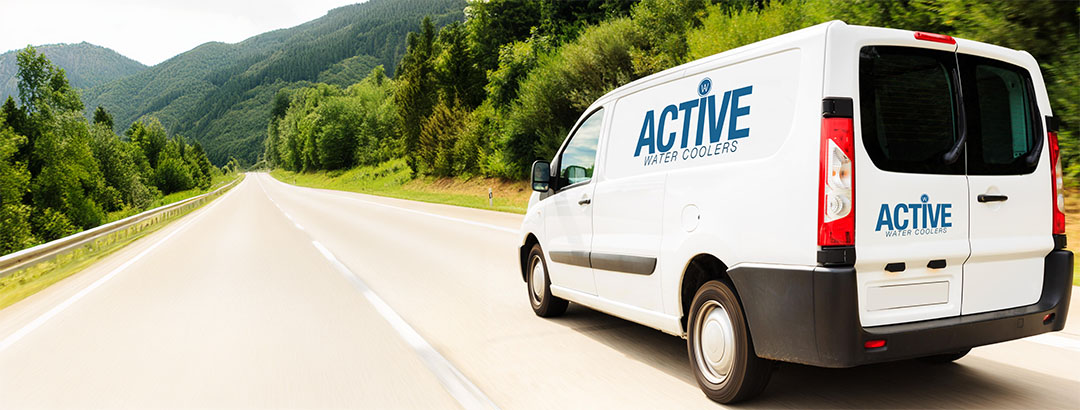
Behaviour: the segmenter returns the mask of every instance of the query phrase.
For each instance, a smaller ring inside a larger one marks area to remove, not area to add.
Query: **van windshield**
[[[876,46],[862,48],[860,58],[860,106],[863,141],[870,158],[879,169],[896,172],[942,174],[964,174],[963,160],[948,164],[943,159],[959,138],[954,69],[956,65],[954,54],[949,52],[902,47]]]

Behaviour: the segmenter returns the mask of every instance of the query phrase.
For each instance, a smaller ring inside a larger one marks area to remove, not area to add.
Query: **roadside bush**
[[[500,147],[507,159],[509,174],[516,178],[526,177],[528,164],[537,158],[550,159],[575,122],[594,100],[617,87],[639,78],[634,69],[631,51],[634,47],[645,47],[645,41],[628,18],[619,18],[586,29],[578,39],[562,48],[554,55],[543,56],[537,66],[520,85],[519,98],[509,115],[505,138]]]

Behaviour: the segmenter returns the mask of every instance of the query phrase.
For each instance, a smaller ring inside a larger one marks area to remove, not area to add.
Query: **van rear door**
[[[961,313],[961,295],[964,280],[963,265],[970,252],[968,232],[969,188],[962,149],[964,131],[960,79],[954,45],[925,42],[895,34],[904,32],[879,30],[886,45],[867,45],[859,47],[858,95],[855,104],[856,144],[855,179],[856,263],[861,323],[864,327],[956,316]]]
[[[969,186],[971,256],[964,265],[962,314],[971,314],[1033,304],[1041,295],[1045,256],[1053,249],[1051,199],[1051,180],[1046,135],[1043,129],[1037,95],[1045,95],[1042,84],[1037,65],[1029,55],[998,47],[960,40],[957,57],[963,86],[964,110],[967,118],[968,140],[966,145],[967,171]]]

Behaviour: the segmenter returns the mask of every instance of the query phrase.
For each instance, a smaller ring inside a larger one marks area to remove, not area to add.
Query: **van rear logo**
[[[952,207],[952,203],[930,203],[930,197],[926,194],[922,194],[918,203],[900,203],[892,204],[882,203],[879,211],[875,231],[885,230],[885,237],[896,237],[946,234],[952,225],[950,219],[952,215],[950,211]]]

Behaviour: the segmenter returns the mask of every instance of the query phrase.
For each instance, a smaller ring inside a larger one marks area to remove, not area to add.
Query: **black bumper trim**
[[[1041,298],[1036,304],[997,311],[910,323],[863,328],[859,320],[855,271],[853,267],[823,267],[794,269],[754,266],[732,268],[727,274],[733,281],[744,309],[757,355],[769,359],[827,367],[847,367],[933,355],[1035,335],[1064,328],[1072,289],[1073,253],[1065,250],[1054,250],[1046,257]],[[862,344],[871,339],[884,339],[888,342],[884,348],[866,350]],[[1043,317],[1052,313],[1056,315],[1052,322],[1043,325]]]

